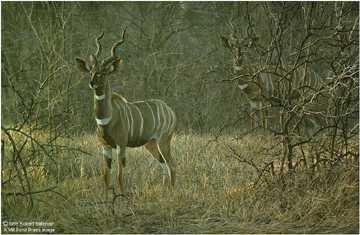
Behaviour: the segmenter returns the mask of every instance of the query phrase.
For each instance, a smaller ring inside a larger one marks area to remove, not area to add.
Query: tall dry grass
[[[359,228],[359,191],[358,164],[340,164],[322,168],[316,172],[310,169],[306,169],[291,176],[274,176],[267,174],[256,185],[252,185],[257,177],[254,169],[232,157],[226,146],[231,145],[244,156],[250,158],[257,164],[276,159],[277,148],[270,137],[254,136],[235,141],[228,137],[223,137],[216,142],[209,136],[199,136],[194,134],[178,135],[173,138],[173,155],[177,162],[177,185],[172,189],[163,185],[160,165],[142,148],[127,150],[127,165],[125,169],[126,197],[117,197],[114,203],[104,197],[102,188],[103,184],[100,174],[100,158],[96,156],[98,149],[95,138],[91,136],[85,136],[66,142],[72,146],[80,147],[93,155],[78,154],[76,158],[72,155],[63,154],[56,156],[60,165],[57,175],[61,182],[55,191],[33,195],[35,203],[33,210],[27,209],[23,197],[3,196],[2,201],[3,220],[12,221],[44,221],[55,222],[56,233],[357,233]],[[32,174],[33,180],[44,185],[49,184],[46,174]],[[14,190],[16,184],[11,187],[4,187],[3,192]],[[268,154],[264,154],[264,147],[269,149]]]

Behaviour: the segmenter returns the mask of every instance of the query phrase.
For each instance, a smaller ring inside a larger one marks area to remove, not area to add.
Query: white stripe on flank
[[[133,136],[133,130],[134,120],[132,115],[131,108],[128,104],[125,104],[126,107],[129,111],[131,122],[130,127],[129,125],[130,131],[129,129],[130,133],[130,138],[134,137]]]
[[[94,95],[95,99],[99,101],[100,101],[105,99],[105,94],[99,96],[95,94]]]
[[[161,134],[165,133],[164,129],[166,125],[166,117],[163,104],[162,101],[160,104],[162,112],[163,120],[161,131]]]
[[[159,124],[158,128],[158,132],[161,136],[162,133],[161,131],[162,129],[162,124],[163,122],[162,117],[163,119],[162,111],[160,103],[157,103],[157,105],[159,112],[158,110],[159,119],[158,126]]]
[[[139,114],[141,123],[140,122],[140,126],[139,137],[141,137],[143,132],[143,128],[144,120],[141,112],[139,108],[135,105],[134,105],[136,108]]]
[[[170,107],[168,107],[169,116],[169,120],[170,120],[168,128],[169,132],[171,131],[171,127],[173,122],[174,122],[172,115],[172,111]]]
[[[166,133],[168,131],[168,127],[170,122],[168,115],[168,110],[165,104],[166,103],[162,103],[163,108],[164,112],[164,125],[163,129],[164,127],[163,133]]]
[[[155,106],[156,104],[156,109],[158,118],[158,122],[157,125],[158,125],[156,129],[156,132],[158,132],[160,128],[161,124],[160,117],[160,112],[159,108],[158,103],[154,102]]]
[[[145,102],[150,110],[152,116],[153,124],[153,128],[150,130],[153,131],[154,130],[156,122],[155,124],[155,118],[154,113],[149,103],[147,102]]]
[[[123,112],[125,115],[128,126],[127,125],[129,131],[130,127],[130,122],[126,109],[127,111],[126,104],[125,104],[122,106]]]
[[[172,119],[171,132],[173,130],[176,124],[176,118],[175,114],[171,109],[171,114],[173,121]]]
[[[168,123],[167,130],[170,131],[170,129],[172,122],[172,118],[171,111],[168,106],[166,106],[168,114],[169,122]]]
[[[103,126],[109,124],[110,120],[111,122],[112,117],[110,116],[111,117],[101,119],[95,118],[96,121],[98,125],[102,125]]]
[[[123,117],[122,118],[121,114],[125,114],[126,121],[129,126],[129,121],[127,115],[125,110],[124,112],[124,106],[119,104],[118,102],[115,102],[115,104],[119,112],[120,118],[121,123],[122,121],[122,125],[126,124],[124,123],[125,121]]]

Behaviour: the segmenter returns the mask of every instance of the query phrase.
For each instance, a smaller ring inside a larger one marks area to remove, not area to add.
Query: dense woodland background
[[[270,72],[287,73],[288,78],[304,69],[308,80],[324,80],[337,76],[346,70],[358,66],[358,5],[354,3],[256,3],[237,2],[217,3],[166,2],[162,3],[110,3],[102,2],[80,3],[4,3],[2,9],[2,61],[3,67],[2,98],[7,101],[3,107],[3,123],[12,124],[23,122],[25,111],[33,105],[31,120],[46,125],[54,132],[66,130],[67,134],[79,133],[94,130],[92,96],[86,81],[79,81],[80,76],[74,62],[75,57],[87,57],[95,51],[95,37],[104,30],[103,46],[108,53],[113,42],[119,38],[123,27],[127,26],[127,41],[120,52],[125,62],[118,74],[112,76],[112,88],[130,100],[140,100],[148,98],[160,98],[166,100],[176,111],[179,117],[179,130],[191,129],[202,133],[220,127],[225,123],[230,123],[242,116],[246,119],[239,122],[241,127],[249,126],[244,114],[244,98],[238,86],[240,77],[234,79],[233,64],[236,56],[241,57],[240,68],[235,72],[244,74],[242,67],[253,67],[266,65],[278,66]],[[238,56],[228,49],[221,37],[236,41],[240,51]],[[356,120],[358,114],[352,114]]]
[[[285,173],[288,181],[299,165],[307,165],[314,172],[321,164],[331,169],[340,162],[351,160],[356,165],[354,172],[358,172],[359,82],[359,4],[355,2],[150,2],[6,2],[1,4],[2,26],[1,56],[2,172],[2,184],[6,190],[5,196],[24,198],[26,207],[37,207],[35,195],[56,190],[67,176],[79,177],[84,168],[73,169],[82,155],[93,156],[95,151],[77,142],[81,137],[93,135],[95,128],[92,91],[88,88],[88,81],[80,78],[80,73],[75,63],[75,57],[86,58],[96,50],[95,38],[102,32],[106,33],[102,41],[104,57],[108,55],[113,42],[120,38],[122,30],[127,27],[126,41],[119,52],[124,62],[117,73],[111,76],[112,89],[132,101],[158,97],[167,102],[175,111],[178,117],[177,134],[207,138],[203,147],[187,152],[174,148],[181,157],[193,152],[214,159],[223,153],[206,156],[206,149],[214,143],[226,149],[226,155],[231,155],[241,163],[254,170],[251,177],[257,185],[269,171],[274,175]],[[48,180],[46,184],[39,183],[33,174],[41,166]],[[4,215],[16,218],[15,212],[9,213],[14,201],[6,201]],[[255,154],[245,152],[260,143],[261,147]],[[60,159],[76,159],[65,167]],[[358,190],[358,178],[355,176],[353,197]],[[348,206],[358,210],[358,199]],[[59,231],[85,232],[83,230],[67,230],[64,225]],[[196,230],[169,230],[160,231],[175,232],[181,231],[200,232]],[[129,230],[124,232],[149,232],[149,230]],[[210,165],[205,159],[200,165],[205,167]],[[247,136],[254,138],[245,146]],[[353,231],[355,225],[351,223],[349,231]],[[231,138],[229,143],[221,138]],[[278,232],[298,230],[273,230]],[[195,139],[189,143],[199,143]]]

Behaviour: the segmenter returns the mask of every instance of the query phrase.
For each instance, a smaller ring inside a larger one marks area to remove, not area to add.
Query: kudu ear
[[[83,59],[79,58],[76,58],[77,65],[79,69],[82,73],[89,72],[89,71],[88,67],[86,63]]]
[[[95,56],[91,54],[90,57],[90,62],[91,66],[93,66],[97,64],[97,60]]]
[[[115,72],[117,69],[119,65],[123,63],[123,60],[120,58],[115,59],[110,65],[108,65],[107,69],[107,73],[109,74]]]

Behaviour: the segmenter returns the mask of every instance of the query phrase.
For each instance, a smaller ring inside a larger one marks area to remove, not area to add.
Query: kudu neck
[[[112,108],[111,101],[112,91],[110,86],[109,81],[105,81],[105,86],[94,90],[94,98],[95,106],[94,104],[95,112],[95,117],[98,118],[107,118],[111,117],[112,113]]]

